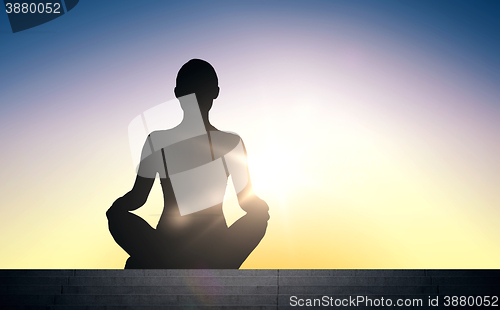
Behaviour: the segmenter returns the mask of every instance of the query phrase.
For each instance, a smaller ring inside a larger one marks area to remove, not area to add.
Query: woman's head
[[[212,100],[217,98],[219,91],[217,74],[212,66],[206,61],[198,59],[192,59],[184,64],[178,72],[176,80],[176,86],[174,91],[177,98],[194,93],[195,93],[201,109],[205,105],[210,104],[210,107],[204,107],[210,109]]]

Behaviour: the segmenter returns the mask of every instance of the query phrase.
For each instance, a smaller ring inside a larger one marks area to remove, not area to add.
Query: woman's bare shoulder
[[[169,129],[152,131],[148,136],[148,138],[153,145],[156,150],[163,148],[181,141],[186,138],[178,128],[174,127]]]
[[[235,132],[216,130],[218,131],[210,131],[210,134],[213,140],[216,140],[221,143],[230,145],[237,144],[242,140],[240,136],[236,133]]]
[[[242,140],[240,136],[236,133],[227,131],[222,131],[218,130],[216,131],[210,131],[211,139],[214,146],[221,154],[225,154],[229,152],[237,146]]]

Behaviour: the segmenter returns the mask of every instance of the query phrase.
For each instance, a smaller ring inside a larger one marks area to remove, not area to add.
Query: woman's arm
[[[146,202],[152,187],[158,170],[160,151],[154,152],[151,148],[151,139],[149,135],[142,149],[141,160],[138,170],[136,179],[132,189],[122,197],[118,198],[107,212],[108,218],[111,213],[118,211],[121,212],[132,211],[138,209]]]
[[[147,200],[155,179],[153,178],[147,178],[137,175],[133,188],[127,193],[123,196],[116,200],[108,211],[108,212],[119,211],[132,211],[137,209],[144,205]]]
[[[258,214],[269,219],[269,213],[268,215],[269,208],[266,202],[258,197],[254,192],[249,172],[247,161],[247,154],[245,146],[241,138],[238,145],[226,155],[226,160],[229,172],[231,174],[240,207],[249,214]]]

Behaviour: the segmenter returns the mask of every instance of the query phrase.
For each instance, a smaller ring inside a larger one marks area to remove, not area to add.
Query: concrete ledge
[[[444,296],[500,296],[500,270],[320,270],[316,269],[274,270],[0,270],[0,309],[47,310],[55,309],[108,310],[127,309],[132,310],[175,309],[298,309],[290,304],[290,296],[306,299],[320,299],[326,296],[340,299],[361,296],[377,299],[417,298],[428,302],[429,297],[439,297],[444,302]],[[444,307],[429,307],[425,304],[420,309],[443,309]],[[361,305],[355,309],[371,309]]]

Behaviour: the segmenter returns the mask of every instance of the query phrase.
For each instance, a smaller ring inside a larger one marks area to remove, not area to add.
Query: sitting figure
[[[192,59],[179,70],[174,91],[184,112],[184,117],[180,124],[171,129],[151,132],[145,141],[135,183],[130,191],[116,200],[106,213],[110,231],[114,239],[130,256],[125,265],[125,269],[170,269],[215,268],[220,269],[239,268],[263,237],[266,231],[269,217],[267,204],[254,194],[246,161],[246,149],[239,135],[221,131],[210,124],[209,112],[219,93],[218,80],[215,70],[209,63],[198,59]],[[155,230],[144,219],[130,212],[144,205],[157,175],[159,175],[164,199],[164,209]],[[222,204],[228,178],[231,174],[240,207],[247,213],[228,228],[222,210]]]

